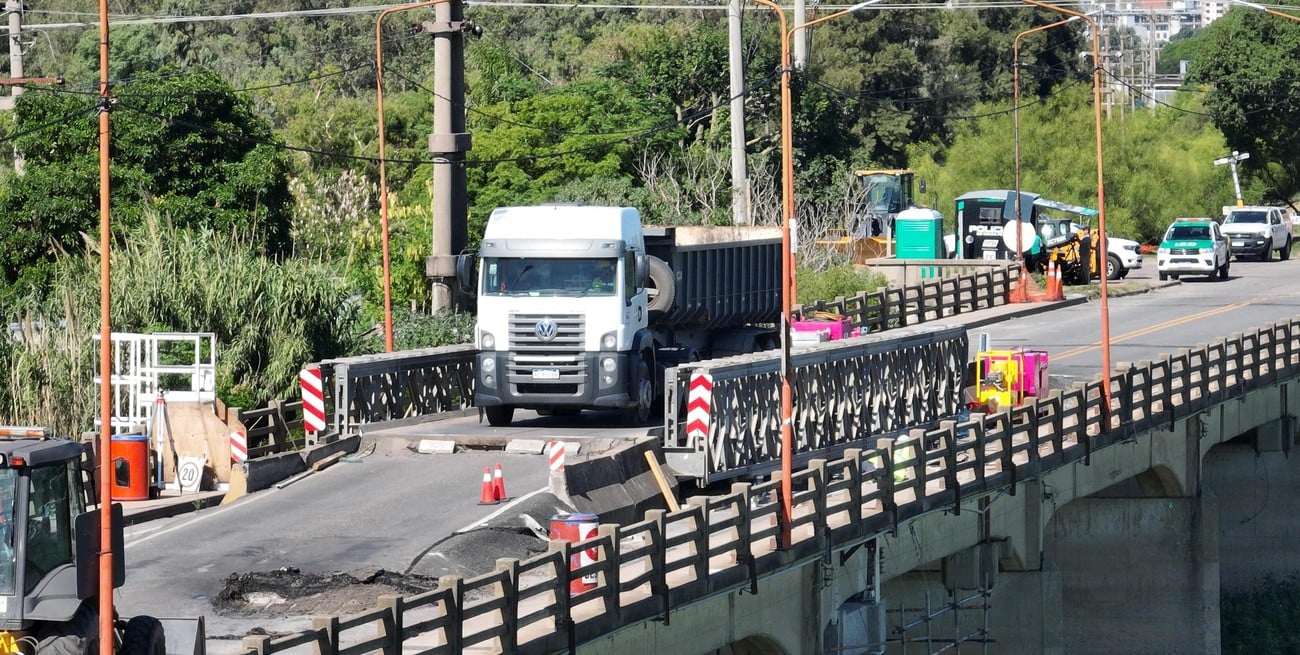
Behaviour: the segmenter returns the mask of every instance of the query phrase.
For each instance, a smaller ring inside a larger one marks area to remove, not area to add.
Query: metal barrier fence
[[[909,328],[802,347],[791,355],[795,462],[800,464],[814,457],[836,456],[852,443],[913,428],[930,426],[957,413],[968,356],[967,332],[962,326]],[[779,464],[781,423],[781,360],[779,350],[687,364],[667,371],[663,446],[668,463],[679,476],[695,478],[705,483],[768,472]],[[712,381],[710,421],[705,435],[694,435],[685,424],[690,380],[697,375],[709,375]]]
[[[1078,461],[1089,463],[1092,452],[1246,393],[1300,377],[1300,318],[1118,370],[1108,380],[1113,396],[1110,420],[1103,424],[1101,381],[1077,385],[1007,412],[949,423],[896,440],[880,440],[873,450],[850,450],[834,461],[816,460],[795,474],[790,549],[774,548],[780,528],[779,482],[733,485],[731,493],[673,513],[650,512],[644,521],[624,526],[602,525],[597,537],[576,543],[555,542],[547,554],[523,561],[500,560],[495,571],[467,579],[444,577],[435,591],[404,598],[384,597],[376,610],[351,616],[315,618],[312,630],[280,637],[247,636],[243,643],[247,654],[268,655],[310,647],[320,655],[417,652],[429,655],[458,654],[464,651],[539,654],[564,650],[626,625],[656,618],[668,620],[674,607],[712,595],[757,587],[760,577],[777,569],[805,563],[873,539],[926,512],[941,510],[959,514],[963,498],[1014,486],[1018,481]],[[570,570],[570,552],[595,548],[601,556],[593,562]],[[599,582],[593,589],[570,596],[570,581],[597,574]],[[939,445],[927,452],[918,446],[931,442]]]
[[[319,363],[326,388],[326,405],[333,410],[332,428],[341,435],[355,434],[362,425],[381,423],[389,426],[412,422],[440,413],[463,410],[473,406],[475,346],[468,344],[326,360]],[[982,263],[936,260],[960,271],[978,271],[949,278],[934,279],[903,287],[894,287],[803,305],[794,310],[801,313],[817,311],[834,312],[849,318],[853,327],[874,333],[1004,304],[1015,275],[1014,265],[1008,262]]]

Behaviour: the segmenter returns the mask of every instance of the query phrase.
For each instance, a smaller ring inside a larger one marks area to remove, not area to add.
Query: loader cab
[[[914,187],[914,170],[855,170],[854,175],[859,186],[859,197],[848,223],[848,236],[862,238],[879,236],[892,237],[894,220],[901,211],[916,206]]]
[[[50,437],[43,428],[0,427],[0,631],[24,631],[36,623],[68,621],[84,600],[98,594],[98,567],[94,562],[98,549],[98,512],[89,512],[81,462],[85,450],[79,443]],[[125,578],[120,556],[114,558],[114,586],[120,586]],[[114,546],[120,543],[120,521],[115,521]]]

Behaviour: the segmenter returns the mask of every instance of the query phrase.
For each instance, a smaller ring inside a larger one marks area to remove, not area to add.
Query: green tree
[[[290,220],[287,163],[266,122],[216,74],[202,71],[184,72],[164,69],[118,88],[110,126],[112,145],[111,177],[112,221],[119,228],[136,224],[147,207],[167,215],[179,225],[226,232],[238,227],[255,236],[267,254],[280,254],[288,249]],[[43,265],[61,251],[81,252],[81,233],[94,233],[99,219],[98,119],[90,98],[72,94],[27,93],[17,105],[14,145],[26,160],[25,174],[9,177],[0,200],[0,258],[4,272],[2,282],[10,287],[20,280],[37,286],[45,277]]]
[[[1288,202],[1300,189],[1300,134],[1295,128],[1300,120],[1300,24],[1238,7],[1204,29],[1190,67],[1190,80],[1209,85],[1204,103],[1227,140],[1228,149],[1251,153],[1251,158],[1243,163],[1243,171],[1259,176],[1268,183],[1263,200],[1269,202]]]
[[[1171,103],[1192,105],[1189,113],[1170,109],[1140,111],[1103,125],[1103,139],[1107,232],[1113,235],[1147,242],[1159,236],[1175,216],[1216,216],[1230,186],[1225,171],[1209,163],[1223,147],[1223,138],[1206,117],[1198,113],[1189,93]],[[1040,103],[1021,108],[1020,152],[1021,188],[1054,200],[1093,207],[1097,207],[1097,185],[1091,86],[1079,83]],[[955,196],[981,189],[1011,189],[1015,187],[1013,126],[1010,115],[993,113],[998,105],[978,105],[975,110],[989,116],[960,125],[952,145],[945,148],[923,143],[912,150],[912,163],[932,194],[922,199],[943,213],[951,231]]]

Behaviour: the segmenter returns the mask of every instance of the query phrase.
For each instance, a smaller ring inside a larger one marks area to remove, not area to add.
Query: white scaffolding
[[[112,413],[110,424],[114,433],[142,432],[150,425],[156,401],[163,396],[170,402],[212,402],[215,398],[216,341],[214,333],[111,333],[111,375]],[[101,383],[97,347],[94,380],[97,400],[95,426],[101,425],[98,398]]]

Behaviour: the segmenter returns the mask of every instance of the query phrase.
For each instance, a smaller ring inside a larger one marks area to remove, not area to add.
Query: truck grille
[[[1199,248],[1174,248],[1170,250],[1170,255],[1194,255],[1199,254]]]
[[[516,386],[518,393],[579,394],[586,377],[584,366],[583,347],[585,339],[585,326],[581,315],[511,314],[509,321],[509,335],[512,346],[508,364],[507,381]],[[554,336],[548,340],[549,328],[554,325]]]

